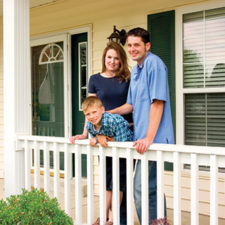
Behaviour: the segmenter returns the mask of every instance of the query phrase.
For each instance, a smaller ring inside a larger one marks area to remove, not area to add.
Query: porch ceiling
[[[30,0],[30,8],[36,7],[42,5],[48,4],[53,2],[60,1],[58,0]],[[0,16],[4,15],[3,14],[3,0],[0,0]]]

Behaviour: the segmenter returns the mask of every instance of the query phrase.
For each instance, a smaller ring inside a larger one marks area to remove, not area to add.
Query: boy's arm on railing
[[[97,137],[99,144],[103,147],[108,147],[108,141],[114,141],[114,138],[113,137],[109,137],[105,135],[97,135]]]
[[[90,143],[91,146],[95,146],[98,142],[98,141],[97,137],[92,137],[94,138],[91,138],[89,143]]]
[[[88,135],[88,132],[86,127],[87,123],[87,119],[85,117],[85,122],[83,130],[83,133],[81,134],[70,137],[70,141],[73,145],[75,143],[75,139],[76,140],[86,139]]]

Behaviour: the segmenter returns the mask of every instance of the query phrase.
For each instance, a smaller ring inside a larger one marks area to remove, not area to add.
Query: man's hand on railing
[[[83,134],[79,135],[76,135],[69,138],[71,139],[69,139],[72,144],[76,143],[75,142],[75,140],[77,140],[86,139],[87,137],[87,135]]]
[[[141,154],[145,153],[148,149],[149,147],[152,143],[148,138],[143,138],[145,139],[140,139],[135,141],[133,145],[135,147],[136,147],[137,152]]]

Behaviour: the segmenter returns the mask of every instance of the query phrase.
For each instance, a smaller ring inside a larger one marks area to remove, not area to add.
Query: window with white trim
[[[183,36],[183,84],[184,118],[184,144],[190,145],[213,146],[225,146],[225,7],[223,8],[210,9],[182,14]]]
[[[87,42],[82,42],[78,44],[78,51],[79,59],[78,57],[79,77],[79,108],[81,112],[82,110],[82,109],[81,105],[83,101],[87,96],[87,79],[88,81],[87,74]]]

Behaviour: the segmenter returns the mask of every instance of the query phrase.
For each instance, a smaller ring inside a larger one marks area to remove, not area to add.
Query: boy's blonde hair
[[[88,107],[95,106],[99,107],[99,108],[103,106],[101,101],[98,97],[94,96],[90,96],[86,98],[85,99],[82,103],[82,110],[85,112],[86,111]]]

